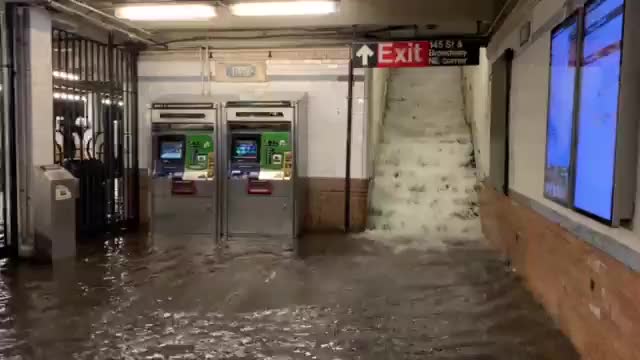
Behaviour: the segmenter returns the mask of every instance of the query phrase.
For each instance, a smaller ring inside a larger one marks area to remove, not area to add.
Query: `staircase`
[[[479,216],[476,173],[470,129],[464,120],[464,105],[462,93],[462,74],[458,67],[424,69],[398,69],[391,72],[385,122],[377,154],[367,237],[384,242],[396,248],[431,248],[435,246],[444,246],[446,240],[476,240],[482,238]]]

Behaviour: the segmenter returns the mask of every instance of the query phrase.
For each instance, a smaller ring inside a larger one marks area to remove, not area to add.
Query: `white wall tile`
[[[307,177],[343,177],[345,173],[347,104],[347,81],[330,80],[332,76],[347,75],[347,67],[343,64],[316,64],[297,61],[290,64],[268,65],[267,74],[274,75],[301,77],[290,81],[285,78],[263,83],[211,83],[211,94],[226,94],[260,92],[306,92],[308,96],[308,162]],[[140,164],[148,164],[150,131],[147,106],[156,98],[166,94],[188,93],[201,94],[200,67],[199,60],[161,61],[154,61],[147,58],[139,63],[139,71],[142,76],[139,83],[140,123]],[[366,178],[366,136],[364,131],[366,123],[365,113],[364,84],[359,80],[354,88],[354,97],[352,143],[352,178]],[[314,76],[323,75],[328,79],[314,79],[308,75]],[[184,69],[175,70],[179,67]]]

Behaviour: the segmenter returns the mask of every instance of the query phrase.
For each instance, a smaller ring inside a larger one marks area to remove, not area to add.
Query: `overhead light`
[[[82,101],[86,102],[86,97],[78,94],[69,93],[61,92],[54,92],[53,94],[53,98],[56,99],[61,100],[78,101]]]
[[[328,0],[317,0],[315,1],[286,1],[264,2],[244,2],[231,4],[230,9],[232,14],[236,16],[285,16],[308,15],[325,15],[337,12],[337,2]]]
[[[71,80],[76,81],[80,80],[80,76],[76,74],[68,73],[60,71],[53,71],[53,73],[52,73],[54,78],[65,80]]]
[[[168,4],[164,5],[158,4],[149,4],[147,5],[125,5],[117,7],[115,11],[116,17],[135,21],[189,21],[204,20],[212,18],[216,16],[215,6],[203,4]]]

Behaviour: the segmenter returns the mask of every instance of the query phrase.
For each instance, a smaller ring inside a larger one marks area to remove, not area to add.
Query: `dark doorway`
[[[503,55],[492,64],[490,77],[491,103],[490,109],[491,113],[490,138],[490,167],[489,180],[492,186],[498,191],[503,192],[506,196],[509,191],[509,128],[510,98],[512,71],[512,65],[514,54],[513,49],[507,49]]]

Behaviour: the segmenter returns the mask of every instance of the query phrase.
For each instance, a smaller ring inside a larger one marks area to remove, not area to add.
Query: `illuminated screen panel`
[[[183,143],[179,141],[161,141],[160,158],[163,160],[178,160],[182,159]]]
[[[577,67],[578,39],[578,16],[572,16],[552,32],[550,79],[549,104],[548,112],[545,181],[544,193],[547,198],[563,203],[568,204],[571,190],[571,170],[573,143],[573,124],[575,101],[575,95]]]
[[[612,220],[615,159],[622,51],[624,0],[599,0],[588,3],[585,8],[585,32],[583,50],[583,64],[581,71],[580,104],[578,126],[575,191],[575,208],[608,221]]]
[[[233,155],[235,159],[252,160],[257,161],[258,157],[258,146],[256,141],[252,140],[237,140],[234,144]]]

